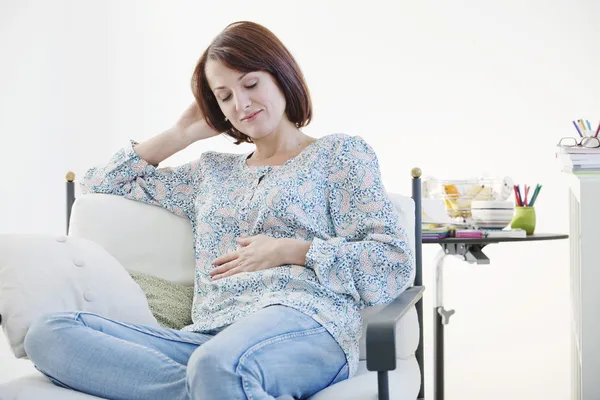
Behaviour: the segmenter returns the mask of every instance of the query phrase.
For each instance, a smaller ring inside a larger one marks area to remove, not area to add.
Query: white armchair
[[[412,197],[389,193],[390,198],[399,212],[402,224],[407,228],[416,257],[417,270],[414,285],[389,305],[369,308],[361,311],[364,318],[363,333],[360,343],[360,364],[357,376],[336,384],[312,396],[310,400],[354,400],[377,399],[412,400],[424,398],[422,313],[421,234],[421,171],[415,167],[412,172]],[[75,176],[71,172],[67,176],[67,237],[89,240],[100,245],[127,270],[141,272],[186,285],[193,285],[194,268],[193,237],[189,222],[161,208],[110,195],[91,194],[75,197]],[[19,378],[0,386],[0,400],[68,399],[80,400],[97,398],[55,386],[40,373],[36,372]],[[0,300],[0,314],[7,311]]]

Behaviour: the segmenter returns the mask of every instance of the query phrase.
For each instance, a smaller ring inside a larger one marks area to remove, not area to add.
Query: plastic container
[[[536,222],[536,216],[535,207],[519,207],[515,207],[515,212],[512,220],[510,224],[512,229],[524,229],[527,235],[531,235],[535,232]]]
[[[511,179],[507,177],[503,178],[486,178],[488,177],[459,180],[453,180],[429,178],[424,178],[422,191],[423,197],[443,199],[445,205],[445,209],[449,217],[466,222],[473,222],[473,204],[478,208],[489,208],[494,205],[504,207],[507,200],[511,194],[513,183]],[[512,207],[507,221],[505,227],[509,223],[512,217]],[[484,220],[481,217],[476,220]]]

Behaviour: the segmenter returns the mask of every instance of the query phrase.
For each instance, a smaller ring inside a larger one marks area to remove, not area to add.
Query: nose
[[[245,93],[239,93],[239,94],[235,96],[235,102],[236,110],[237,112],[241,112],[247,109],[251,104],[252,103],[249,98]]]

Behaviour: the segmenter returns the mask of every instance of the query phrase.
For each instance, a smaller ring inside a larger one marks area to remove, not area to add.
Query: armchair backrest
[[[125,269],[153,275],[176,283],[193,286],[195,265],[192,228],[189,221],[172,213],[165,209],[113,195],[101,194],[86,194],[77,198],[73,204],[69,227],[69,235],[89,239],[101,245],[122,264]]]
[[[190,222],[162,208],[129,200],[119,196],[103,194],[87,194],[77,198],[72,206],[69,228],[69,235],[89,239],[101,245],[123,265],[126,269],[153,275],[170,281],[187,285],[193,285],[195,267],[193,245],[193,236]],[[414,238],[415,224],[414,202],[412,198],[391,192],[390,197],[399,214],[402,226],[406,227],[413,252],[415,248]]]

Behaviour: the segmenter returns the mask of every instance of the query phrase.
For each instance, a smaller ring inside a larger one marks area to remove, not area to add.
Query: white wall
[[[477,175],[510,176],[521,183],[544,184],[537,206],[539,232],[567,232],[567,194],[554,160],[554,146],[560,137],[574,134],[570,120],[583,117],[598,123],[600,102],[599,3],[592,0],[530,1],[372,1],[356,3],[325,1],[210,1],[9,1],[0,1],[0,232],[64,232],[64,174],[70,169],[80,176],[90,165],[103,162],[131,137],[142,141],[168,127],[192,99],[189,83],[194,64],[210,40],[230,22],[241,19],[254,20],[272,29],[297,57],[313,94],[315,120],[306,132],[317,137],[336,131],[363,135],[378,152],[388,190],[409,192],[411,167],[420,166],[426,175],[459,178]],[[458,310],[447,330],[447,399],[567,399],[569,390],[568,315],[568,243],[564,242],[493,245],[485,250],[493,263],[488,266],[471,266],[452,259],[447,268],[447,306]],[[241,152],[250,148],[233,146],[227,139],[217,138],[197,144],[166,161],[168,165],[184,162],[208,149]],[[3,342],[0,357],[0,382],[20,373]],[[427,353],[430,357],[431,295],[427,292],[425,305]],[[435,246],[425,246],[426,284],[430,283]]]

